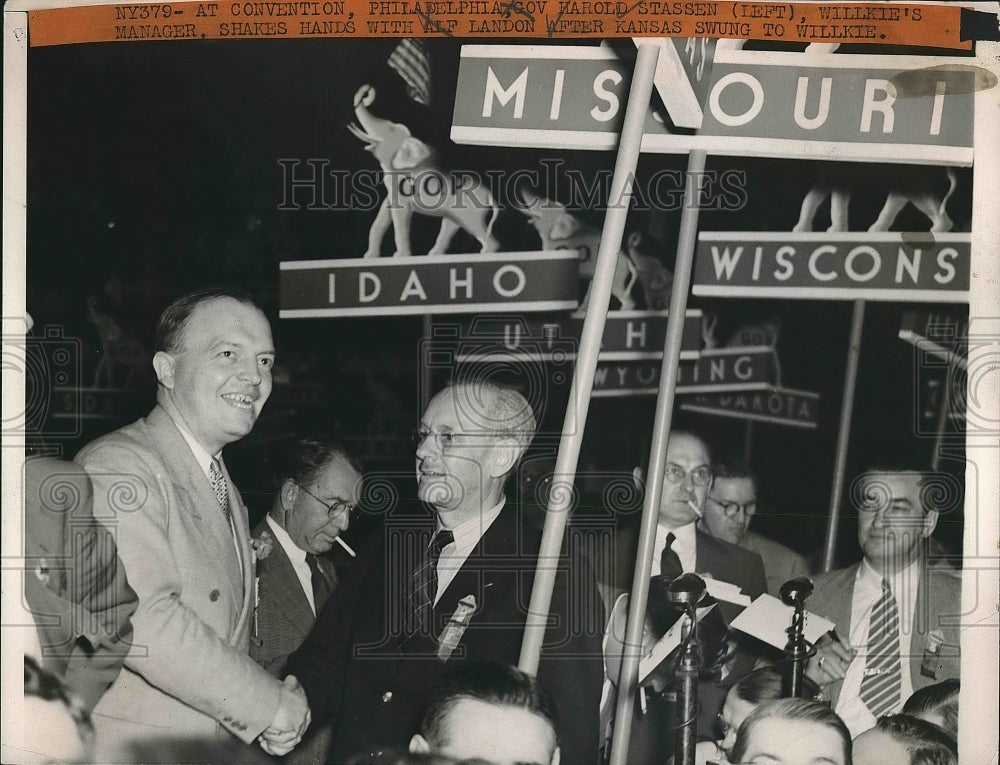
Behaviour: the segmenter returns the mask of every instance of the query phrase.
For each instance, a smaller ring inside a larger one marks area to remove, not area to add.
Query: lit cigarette
[[[355,551],[349,544],[345,542],[341,536],[335,537],[335,541],[341,545],[348,554],[352,557],[357,557],[357,553]]]
[[[693,500],[689,499],[687,502],[699,519],[703,517],[703,513],[697,505]]]

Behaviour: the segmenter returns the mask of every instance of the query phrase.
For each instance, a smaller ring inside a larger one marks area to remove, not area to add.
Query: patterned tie
[[[306,561],[311,573],[311,581],[314,598],[315,613],[319,614],[329,597],[333,591],[333,584],[321,565],[317,556],[312,554],[306,554]]]
[[[675,534],[671,531],[666,538],[666,543],[661,558],[661,575],[669,578],[672,580],[679,576],[683,573],[683,568],[679,556],[672,548],[673,543],[676,539]]]
[[[218,460],[217,458],[212,458],[210,467],[209,476],[214,492],[227,520],[231,523],[231,511],[227,485]]]
[[[867,659],[860,691],[861,699],[876,718],[893,710],[899,703],[901,691],[901,669],[899,639],[899,619],[897,606],[888,581],[883,579],[881,597],[874,606],[870,618]]]
[[[405,627],[406,634],[411,635],[427,627],[430,623],[435,599],[437,594],[438,580],[437,566],[443,548],[454,541],[453,531],[440,529],[433,537],[422,560],[413,573],[411,583],[412,589]]]

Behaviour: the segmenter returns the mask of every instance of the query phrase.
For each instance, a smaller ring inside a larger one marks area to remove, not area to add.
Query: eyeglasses
[[[495,437],[500,434],[486,431],[469,433],[450,431],[444,431],[440,432],[419,428],[412,431],[411,436],[411,442],[414,448],[419,448],[427,438],[433,436],[436,446],[440,451],[445,452],[454,446],[455,440],[459,438],[480,438]]]
[[[756,511],[756,500],[747,503],[727,502],[723,502],[715,499],[709,496],[708,499],[723,510],[724,515],[731,518],[736,516],[741,513],[750,516],[754,515]]]
[[[328,515],[332,519],[343,513],[347,515],[349,519],[353,520],[358,514],[358,509],[357,505],[338,498],[330,502],[323,500],[301,484],[297,484],[301,490],[325,507]]]
[[[712,474],[709,468],[702,466],[686,472],[681,466],[674,463],[667,463],[665,470],[665,479],[671,483],[678,484],[683,482],[686,476],[690,476],[692,481],[696,486],[703,487],[708,486],[712,480]]]

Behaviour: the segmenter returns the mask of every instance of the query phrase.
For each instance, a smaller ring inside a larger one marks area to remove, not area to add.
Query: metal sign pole
[[[659,48],[649,44],[640,44],[623,122],[618,152],[591,290],[591,298],[583,329],[555,467],[556,478],[551,490],[518,667],[534,675],[537,671],[557,570],[554,562],[558,560],[570,506],[571,491],[583,436],[611,292],[611,288],[630,204],[633,180],[642,141],[644,121],[648,112]],[[684,309],[677,316],[677,327],[683,327]]]
[[[835,554],[837,533],[846,467],[846,462],[861,346],[865,304],[865,300],[855,300],[853,309],[844,386],[844,394],[842,402],[833,483],[823,562],[823,572],[830,571],[833,567]]]
[[[684,319],[697,235],[699,189],[697,180],[703,176],[707,153],[693,150],[689,155],[683,208],[680,227],[673,289],[671,298],[649,462],[637,557],[633,579],[619,681],[614,733],[609,765],[626,765],[641,654],[641,644],[659,508],[663,485],[663,469],[671,424]]]

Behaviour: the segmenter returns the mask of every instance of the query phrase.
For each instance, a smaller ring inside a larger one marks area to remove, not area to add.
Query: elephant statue
[[[370,229],[365,258],[379,257],[381,250],[381,243],[391,223],[393,228],[396,256],[411,256],[410,229],[411,218],[414,212],[442,219],[439,234],[428,254],[446,254],[453,237],[462,228],[481,242],[481,252],[497,252],[499,244],[492,234],[492,228],[500,209],[492,194],[481,182],[463,177],[461,183],[442,169],[432,147],[414,136],[407,126],[374,116],[369,109],[375,99],[375,89],[365,84],[355,94],[354,109],[358,123],[349,124],[350,132],[364,142],[366,150],[374,156],[383,170],[387,194]]]
[[[902,166],[894,169],[888,179],[890,186],[886,191],[886,198],[876,219],[867,230],[871,232],[885,232],[891,229],[898,215],[909,202],[930,221],[930,232],[946,232],[952,230],[953,222],[946,209],[949,200],[957,186],[957,175],[952,167],[944,169],[920,166]],[[826,166],[819,176],[815,185],[808,191],[801,204],[799,219],[793,228],[796,233],[813,231],[815,217],[821,205],[830,197],[830,232],[845,232],[849,230],[848,215],[852,187],[861,187],[871,184],[872,174],[870,168],[859,168],[853,165]],[[948,189],[942,194],[936,189],[943,174],[947,176]]]
[[[524,188],[521,192],[522,204],[520,208],[532,226],[538,231],[544,250],[577,249],[580,253],[579,277],[591,281],[595,273],[595,263],[602,232],[568,212],[564,205],[536,195]],[[628,238],[625,249],[619,253],[612,284],[612,294],[618,301],[622,310],[633,310],[637,305],[631,294],[637,280],[642,285],[647,308],[652,310],[666,308],[669,303],[672,275],[656,258],[639,252],[642,238],[640,232],[633,232]],[[590,291],[590,285],[580,308],[585,310],[589,303]]]

